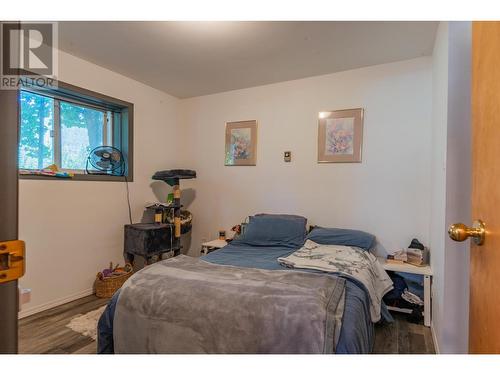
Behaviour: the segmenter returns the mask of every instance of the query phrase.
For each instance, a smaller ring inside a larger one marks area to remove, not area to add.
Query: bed
[[[344,277],[345,281],[345,289],[340,331],[335,350],[336,354],[363,354],[372,352],[374,340],[374,324],[370,312],[369,296],[365,288],[358,281]],[[204,262],[215,265],[234,266],[244,268],[278,271],[297,272],[297,270],[288,268],[279,263],[277,259],[289,256],[297,251],[301,246],[291,247],[289,242],[284,245],[264,246],[268,243],[274,243],[265,239],[263,243],[252,245],[236,241],[219,250],[213,252],[200,258]],[[99,321],[98,328],[98,354],[115,353],[114,332],[114,323],[116,306],[120,296],[119,290],[110,301]],[[381,313],[382,319],[391,320],[390,315],[382,303]],[[303,272],[324,274],[324,272],[315,270],[299,270]]]

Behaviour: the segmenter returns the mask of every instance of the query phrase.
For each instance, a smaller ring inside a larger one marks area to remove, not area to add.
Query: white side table
[[[212,251],[219,249],[227,245],[227,241],[218,239],[207,242],[202,243],[201,248],[201,254],[205,255]]]
[[[388,263],[386,259],[381,257],[377,257],[379,262],[385,270],[390,271],[400,272],[413,274],[422,275],[424,280],[424,325],[429,327],[431,324],[431,308],[432,290],[431,292],[432,284],[432,277],[433,275],[431,267],[428,265],[420,267],[416,266],[406,263],[401,264],[397,263]],[[389,310],[392,310],[406,312],[405,309],[401,309],[387,306]]]

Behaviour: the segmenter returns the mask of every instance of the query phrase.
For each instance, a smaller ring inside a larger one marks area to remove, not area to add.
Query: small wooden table
[[[227,241],[218,239],[207,242],[202,243],[201,248],[201,254],[206,255],[212,251],[219,249],[227,245]]]
[[[422,275],[424,283],[424,325],[429,327],[431,325],[431,321],[432,285],[432,279],[433,273],[431,267],[427,265],[421,267],[412,265],[407,263],[388,263],[386,259],[381,257],[377,257],[379,262],[385,270],[390,271]],[[407,312],[406,309],[402,309],[388,306],[388,309],[391,310],[403,312]]]

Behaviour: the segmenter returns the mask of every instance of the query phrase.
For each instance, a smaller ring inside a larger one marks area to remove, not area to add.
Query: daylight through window
[[[126,154],[128,143],[128,128],[123,126],[125,122],[122,116],[122,110],[104,105],[102,107],[59,96],[25,90],[21,90],[19,98],[20,102],[19,168],[23,170],[40,170],[54,164],[61,170],[83,174],[86,170],[89,153],[98,146],[114,146]]]

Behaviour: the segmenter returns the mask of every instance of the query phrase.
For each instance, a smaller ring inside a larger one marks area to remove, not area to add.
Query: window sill
[[[125,182],[126,180],[124,176],[95,175],[81,174],[76,174],[71,178],[63,178],[48,176],[39,175],[19,174],[19,180],[35,180],[58,181],[92,181],[115,182]],[[128,182],[133,182],[133,179],[127,179]]]

